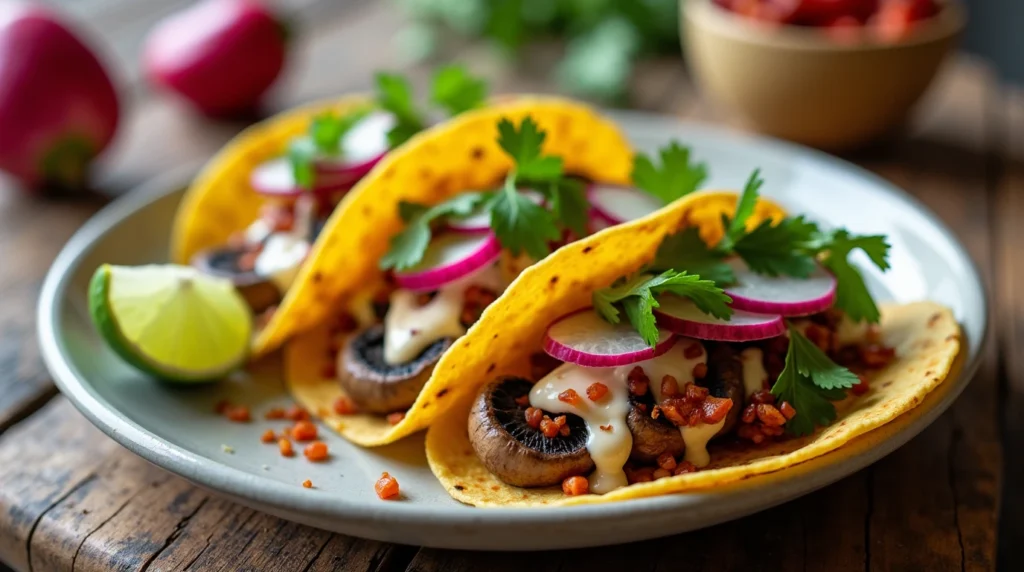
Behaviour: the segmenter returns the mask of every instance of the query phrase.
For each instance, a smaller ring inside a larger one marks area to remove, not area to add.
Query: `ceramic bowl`
[[[820,29],[791,26],[772,26],[734,14],[707,0],[686,0],[681,3],[684,50],[691,73],[707,98],[733,112],[741,121],[757,131],[830,150],[847,149],[868,143],[899,125],[927,89],[964,25],[963,10],[954,2],[945,2],[939,14],[918,24],[906,38],[891,43],[867,37],[855,42],[838,41]]]

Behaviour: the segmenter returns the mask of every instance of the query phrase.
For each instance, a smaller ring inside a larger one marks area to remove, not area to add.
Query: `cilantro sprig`
[[[668,270],[656,275],[642,273],[629,278],[624,278],[611,287],[595,291],[592,295],[592,302],[595,309],[604,319],[613,324],[620,324],[620,307],[629,321],[649,346],[654,347],[659,338],[654,311],[659,306],[657,296],[668,293],[688,298],[702,311],[722,319],[728,319],[733,314],[729,304],[732,300],[713,281],[704,279],[697,275]]]
[[[376,100],[379,106],[395,118],[395,124],[387,134],[389,146],[393,148],[403,143],[426,127],[429,123],[428,114],[417,106],[410,81],[406,77],[393,73],[381,72],[375,75]],[[444,110],[448,116],[454,116],[483,105],[488,95],[488,88],[485,81],[470,74],[465,68],[453,64],[438,69],[433,76],[430,90],[432,102]]]
[[[450,200],[434,207],[406,204],[406,211],[414,210],[419,216],[402,218],[407,222],[406,228],[392,239],[390,250],[380,263],[382,269],[403,269],[415,266],[422,258],[431,237],[433,222],[444,217],[462,217],[483,212],[489,214],[491,227],[501,245],[515,255],[523,252],[538,260],[550,254],[550,243],[561,238],[566,230],[585,235],[588,205],[581,182],[564,176],[562,158],[544,154],[542,149],[546,134],[531,117],[527,115],[517,126],[507,118],[502,118],[497,125],[497,142],[514,163],[502,186],[494,191],[461,194]],[[522,189],[529,189],[540,194],[544,198],[543,205],[523,193]]]
[[[359,107],[343,115],[327,112],[314,117],[305,136],[294,139],[289,145],[287,155],[292,168],[294,177],[298,186],[304,189],[311,189],[315,181],[314,160],[321,156],[341,156],[341,143],[345,135],[371,112],[370,107]]]
[[[828,426],[837,416],[833,402],[845,398],[845,390],[859,383],[859,378],[848,369],[836,364],[812,342],[790,325],[789,330],[790,341],[786,356],[784,368],[770,391],[780,401],[788,401],[798,413],[786,423],[786,430],[795,435],[806,435],[812,433],[817,425]]]
[[[662,166],[656,166],[651,158],[642,153],[637,153],[634,158],[634,162],[631,178],[636,187],[653,196],[664,204],[668,204],[681,197],[694,192],[707,177],[707,169],[705,163],[691,163],[690,149],[681,145],[676,141],[672,141],[669,145],[658,150]]]

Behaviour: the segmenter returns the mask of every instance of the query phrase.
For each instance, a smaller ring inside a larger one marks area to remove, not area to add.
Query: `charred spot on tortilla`
[[[411,361],[396,365],[388,364],[384,358],[384,326],[377,324],[347,338],[338,358],[338,381],[346,392],[364,412],[385,414],[406,409],[413,404],[443,354],[452,344],[452,338],[444,338],[431,344]]]
[[[475,453],[490,472],[509,484],[522,487],[540,487],[560,484],[566,477],[586,474],[593,470],[594,463],[586,446],[589,432],[582,418],[571,414],[564,416],[568,434],[556,432],[554,436],[548,437],[537,427],[532,426],[526,415],[529,406],[520,404],[522,397],[528,395],[533,385],[529,380],[513,377],[499,377],[486,385],[475,400],[469,416],[468,433]],[[551,418],[544,420],[551,424]]]
[[[476,146],[471,149],[471,158],[476,161],[482,160],[484,158],[486,151],[482,148],[484,147]]]

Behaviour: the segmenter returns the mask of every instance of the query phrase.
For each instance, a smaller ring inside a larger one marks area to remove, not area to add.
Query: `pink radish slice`
[[[728,262],[736,274],[737,284],[726,289],[726,293],[734,299],[731,305],[734,309],[764,314],[779,314],[785,317],[803,316],[825,311],[833,305],[836,295],[836,279],[820,265],[805,279],[786,276],[773,277],[756,273],[750,270],[742,260],[734,259]]]
[[[454,232],[473,233],[490,231],[490,212],[478,208],[476,212],[463,219],[449,218],[446,223],[447,227]],[[542,205],[545,201],[544,196],[534,190],[521,190],[520,192],[537,205]]]
[[[611,185],[595,184],[588,189],[588,199],[596,216],[605,220],[613,225],[643,217],[658,210],[664,205],[654,197],[636,189]]]
[[[250,176],[250,183],[254,190],[262,195],[285,198],[294,198],[307,191],[296,184],[292,167],[288,159],[283,157],[264,162],[254,168]],[[317,175],[315,182],[314,194],[330,193],[348,188],[353,182],[349,176],[332,176]]]
[[[435,237],[428,247],[421,263],[412,269],[395,273],[396,282],[400,287],[415,291],[432,291],[472,273],[496,261],[501,253],[501,246],[493,233],[470,234],[466,233],[447,233]]]
[[[315,160],[317,172],[322,175],[347,176],[353,183],[370,171],[383,157],[389,150],[387,134],[396,122],[393,114],[378,111],[369,114],[355,125],[341,140],[341,154],[336,157],[326,156],[319,157]]]
[[[545,334],[544,351],[556,359],[586,367],[612,367],[633,364],[662,355],[674,345],[677,338],[667,329],[659,329],[659,338],[654,348],[650,347],[624,317],[620,324],[612,324],[604,320],[590,307],[562,317],[550,326]]]
[[[690,299],[672,295],[659,296],[659,307],[654,310],[659,325],[667,328],[677,334],[704,340],[730,342],[744,342],[771,338],[781,335],[787,330],[782,316],[756,314],[735,309],[730,320],[723,320],[702,312]]]

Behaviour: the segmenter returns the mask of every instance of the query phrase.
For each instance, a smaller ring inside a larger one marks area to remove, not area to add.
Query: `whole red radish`
[[[865,22],[878,7],[878,0],[801,0],[797,12],[796,19],[801,23],[812,25],[828,25],[840,17],[847,16],[855,18],[861,22]]]
[[[109,144],[117,129],[119,108],[118,98],[110,78],[97,58],[76,36],[67,23],[40,6],[18,1],[0,1],[0,168],[19,179],[29,189],[51,183],[71,188],[81,186],[90,161]]]
[[[150,81],[182,95],[204,113],[215,116],[229,116],[251,111],[278,76],[283,67],[286,53],[286,44],[283,24],[258,0],[203,0],[195,5],[168,17],[154,28],[147,39],[143,57],[143,66]]]

